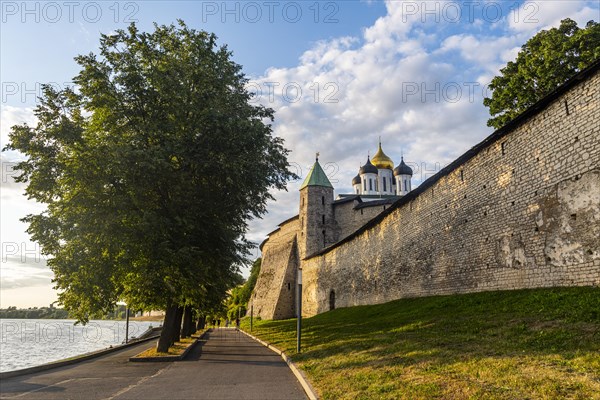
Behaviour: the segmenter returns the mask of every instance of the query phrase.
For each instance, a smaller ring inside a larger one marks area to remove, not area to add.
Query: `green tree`
[[[240,285],[232,289],[231,293],[227,301],[227,317],[232,320],[238,317],[238,315],[245,315],[248,308],[248,304],[257,281],[261,265],[261,258],[257,258],[253,263],[248,280],[242,285]]]
[[[593,21],[588,22],[584,29],[579,28],[576,22],[568,18],[561,21],[560,27],[541,31],[523,45],[515,61],[511,61],[500,72],[502,74],[493,78],[489,87],[493,90],[491,98],[484,98],[484,105],[489,108],[489,112],[492,117],[487,122],[488,126],[498,129],[517,116],[578,72],[600,58],[600,24]]]
[[[165,309],[166,315],[158,350],[165,351],[179,333],[183,307],[222,302],[236,278],[238,266],[245,262],[251,244],[244,237],[248,220],[264,213],[270,189],[283,189],[293,174],[288,171],[287,152],[282,140],[272,136],[273,110],[249,104],[250,96],[246,89],[247,79],[225,46],[217,47],[215,34],[189,29],[181,20],[178,26],[157,26],[152,33],[139,32],[134,24],[111,35],[101,35],[99,55],[92,54],[75,57],[82,70],[74,79],[79,91],[67,89],[59,91],[45,85],[40,105],[36,108],[37,126],[20,125],[12,128],[7,149],[23,152],[28,158],[15,167],[20,173],[16,180],[27,183],[27,196],[48,206],[43,213],[25,217],[32,239],[40,243],[54,274],[60,302],[75,318],[85,323],[91,316],[105,315],[113,311],[117,301],[125,301],[132,309]]]

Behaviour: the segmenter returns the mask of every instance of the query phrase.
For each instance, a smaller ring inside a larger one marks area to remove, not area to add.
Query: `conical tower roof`
[[[308,186],[318,186],[329,187],[333,188],[333,187],[319,163],[317,158],[309,173],[302,184],[300,190]]]

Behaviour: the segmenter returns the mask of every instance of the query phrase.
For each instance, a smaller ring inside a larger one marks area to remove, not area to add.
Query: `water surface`
[[[25,319],[0,319],[0,372],[4,372],[31,367],[71,357],[121,344],[125,337],[125,321],[92,320],[86,326],[74,325],[75,320]],[[157,327],[160,322],[130,321],[129,330],[129,337],[137,336],[141,334],[151,326]]]

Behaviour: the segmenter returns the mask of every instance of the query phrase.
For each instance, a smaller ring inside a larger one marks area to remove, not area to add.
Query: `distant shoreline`
[[[64,317],[29,317],[31,318],[25,317],[15,317],[9,316],[11,317],[0,317],[0,320],[14,319],[17,320],[75,320],[74,318]],[[162,322],[165,316],[142,316],[140,317],[130,317],[130,321],[155,321]],[[103,318],[92,319],[94,320],[105,321],[126,321],[126,319],[116,318],[103,319]]]
[[[74,319],[69,316],[69,312],[63,308],[49,307],[36,307],[24,309],[18,309],[13,306],[6,308],[0,308],[0,319],[14,319],[27,320],[36,319],[49,320]],[[110,313],[102,318],[93,318],[97,320],[120,321],[125,321],[125,307],[121,305],[114,313]],[[154,316],[147,316],[133,317],[133,312],[130,312],[130,320],[135,321],[161,321],[164,319],[164,315]]]

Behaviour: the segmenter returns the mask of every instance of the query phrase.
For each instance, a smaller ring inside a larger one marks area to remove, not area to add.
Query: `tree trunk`
[[[183,326],[181,332],[181,336],[184,337],[190,337],[193,332],[192,331],[193,320],[192,319],[192,310],[191,306],[185,306],[184,310],[183,319]]]
[[[205,328],[205,316],[200,315],[197,322],[197,330],[201,330]]]
[[[195,322],[197,317],[197,310],[191,308],[190,318],[189,333],[189,337],[197,331]]]
[[[173,332],[173,335],[171,341],[171,345],[180,340],[181,338],[181,330],[182,322],[184,307],[179,306],[177,309],[174,324],[172,334]]]
[[[157,352],[162,352],[166,353],[172,343],[173,331],[175,324],[175,320],[178,309],[176,305],[169,305],[166,310],[160,337],[157,346]]]

